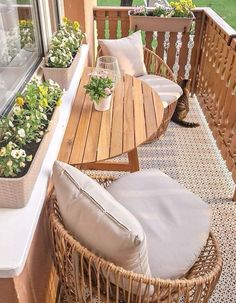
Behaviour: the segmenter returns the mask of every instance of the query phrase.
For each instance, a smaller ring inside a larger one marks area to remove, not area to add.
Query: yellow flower
[[[80,26],[79,22],[78,21],[74,21],[73,26],[75,30],[78,30]]]
[[[17,97],[16,100],[16,104],[20,106],[23,106],[25,102],[23,98],[21,97]]]
[[[40,85],[39,88],[40,93],[44,96],[46,96],[48,91],[48,87],[44,87],[43,85]]]
[[[68,22],[68,18],[64,16],[62,20],[63,20],[64,23],[67,23]]]
[[[23,19],[21,20],[20,21],[20,25],[25,26],[26,26],[27,22],[27,21]]]
[[[57,106],[60,106],[62,102],[62,100],[63,99],[59,98],[56,103]]]

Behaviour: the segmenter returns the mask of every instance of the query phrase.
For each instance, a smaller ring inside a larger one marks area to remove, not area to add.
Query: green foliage
[[[55,107],[56,106],[61,104],[61,98],[63,93],[58,84],[51,80],[41,83],[34,79],[29,83],[28,83],[22,95],[18,94],[15,99],[15,103],[11,115],[1,119],[0,124],[0,177],[12,177],[17,176],[26,165],[26,162],[29,162],[33,159],[31,154],[27,155],[27,146],[40,142],[48,126],[50,118]]]
[[[65,17],[63,19],[63,25],[61,25],[59,29],[52,38],[50,45],[49,52],[46,58],[46,66],[51,67],[62,68],[70,66],[72,62],[74,57],[78,51],[79,47],[81,46],[84,35],[80,29],[79,23],[76,21],[72,22]]]
[[[109,78],[107,73],[105,71],[102,71],[98,72],[94,72],[91,76],[89,83],[83,87],[86,89],[86,93],[89,94],[90,97],[92,101],[96,102],[98,104],[101,99],[110,95],[111,95],[113,87],[113,83],[111,79]]]

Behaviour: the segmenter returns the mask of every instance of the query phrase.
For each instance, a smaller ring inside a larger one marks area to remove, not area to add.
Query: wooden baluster
[[[165,33],[161,32],[158,32],[157,37],[157,43],[156,54],[163,59],[164,55],[164,45],[165,37]]]
[[[147,48],[151,50],[152,50],[153,33],[154,32],[146,32],[145,35],[146,33],[145,38],[145,43]]]
[[[117,33],[118,17],[118,11],[110,11],[108,15],[109,29],[109,38],[112,39],[116,39],[117,37]]]
[[[176,45],[177,33],[170,33],[170,37],[169,41],[170,45],[168,50],[167,63],[170,68],[173,69],[174,61],[175,63],[176,49]]]
[[[127,11],[121,11],[120,13],[121,27],[121,31],[122,37],[124,37],[128,36],[129,32],[129,19]]]
[[[106,14],[105,10],[98,10],[97,9],[95,17],[96,15],[97,31],[97,38],[100,39],[104,39],[105,37],[105,28]]]

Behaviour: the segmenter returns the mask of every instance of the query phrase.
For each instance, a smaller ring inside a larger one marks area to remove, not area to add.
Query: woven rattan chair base
[[[54,263],[62,289],[62,302],[74,303],[91,302],[122,302],[139,303],[143,302],[168,303],[194,303],[207,302],[213,291],[220,276],[222,268],[222,260],[216,240],[211,232],[204,248],[193,266],[186,275],[179,279],[173,280],[165,280],[157,278],[152,278],[125,270],[97,256],[86,248],[81,245],[79,241],[75,240],[64,227],[55,196],[52,194],[48,201],[48,213],[49,223],[52,241],[52,250]],[[112,180],[104,178],[101,181],[105,188]]]

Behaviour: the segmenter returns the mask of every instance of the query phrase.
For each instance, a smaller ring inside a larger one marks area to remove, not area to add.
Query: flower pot
[[[94,106],[97,111],[106,111],[110,109],[111,101],[111,99],[112,95],[108,96],[100,100],[99,104],[98,105],[95,101],[94,103]]]
[[[25,206],[29,200],[32,191],[38,175],[40,171],[41,167],[43,161],[55,129],[59,118],[59,107],[56,107],[52,116],[48,129],[45,133],[43,138],[35,155],[28,171],[25,175],[19,178],[0,178],[0,207],[9,208],[21,208]]]
[[[75,71],[79,61],[79,50],[73,60],[72,64],[69,67],[65,68],[60,68],[46,67],[45,64],[45,62],[43,66],[41,66],[43,70],[45,80],[47,80],[51,79],[59,84],[61,88],[66,90],[69,88],[72,77]]]
[[[192,23],[195,18],[193,14],[192,17],[166,17],[146,16],[142,16],[132,15],[131,11],[129,11],[129,15],[130,27],[131,30],[138,30],[149,31],[154,32],[152,31],[165,32],[189,32],[191,28]]]

